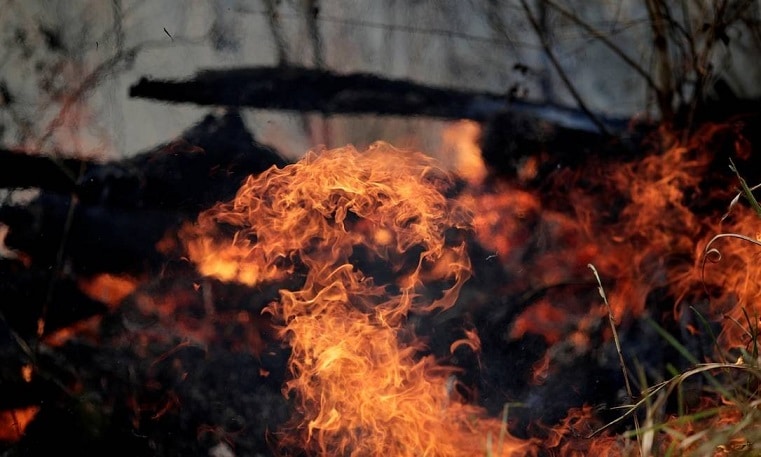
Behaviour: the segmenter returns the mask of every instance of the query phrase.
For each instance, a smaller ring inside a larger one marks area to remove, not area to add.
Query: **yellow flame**
[[[404,325],[407,314],[451,307],[470,274],[470,263],[465,247],[465,234],[471,230],[471,216],[463,207],[443,195],[451,180],[431,159],[419,153],[399,150],[385,143],[376,143],[362,154],[350,147],[307,154],[301,162],[248,179],[232,202],[221,204],[201,215],[197,226],[185,228],[184,234],[190,257],[204,273],[249,284],[282,279],[289,275],[303,275],[303,286],[294,290],[281,290],[281,299],[267,309],[282,326],[279,333],[292,347],[290,370],[293,376],[284,389],[297,395],[299,410],[291,433],[280,442],[284,449],[295,445],[315,455],[484,456],[487,435],[501,433],[503,423],[486,417],[481,408],[459,402],[448,388],[453,369],[439,366],[431,357],[418,357],[421,345]],[[529,444],[507,436],[502,449],[492,450],[496,455],[525,455]]]

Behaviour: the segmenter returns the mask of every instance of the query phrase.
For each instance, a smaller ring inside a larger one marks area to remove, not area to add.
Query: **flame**
[[[725,349],[742,348],[752,351],[753,338],[747,329],[757,327],[761,324],[758,316],[761,315],[761,262],[761,248],[737,239],[722,239],[711,246],[720,255],[720,259],[709,258],[703,271],[703,265],[695,265],[704,272],[702,277],[708,290],[714,292],[711,302],[712,314],[723,317],[722,330],[718,340]],[[749,209],[732,217],[727,226],[717,230],[713,233],[734,233],[754,238],[753,234],[761,230],[761,219]],[[702,241],[702,246],[707,246],[709,241],[707,236]],[[711,263],[715,260],[719,260],[715,266]]]
[[[402,151],[384,143],[375,143],[363,154],[350,147],[308,153],[299,163],[280,169],[273,168],[246,181],[232,202],[219,204],[200,216],[197,224],[182,231],[190,257],[204,274],[252,285],[299,275],[304,281],[300,288],[281,290],[281,299],[266,309],[282,324],[279,333],[293,348],[289,364],[292,376],[284,391],[295,394],[299,410],[290,433],[284,433],[280,443],[284,451],[294,446],[316,455],[485,456],[487,436],[505,436],[504,423],[487,417],[481,408],[462,402],[450,388],[455,369],[438,365],[431,356],[419,357],[423,345],[405,325],[407,315],[452,307],[470,273],[470,262],[465,247],[465,236],[472,226],[470,213],[444,194],[452,180],[430,159],[417,152]],[[526,455],[530,444],[507,435],[494,455]]]
[[[495,253],[504,264],[518,264],[528,248],[530,240],[534,233],[531,226],[539,217],[541,209],[541,203],[538,197],[530,192],[509,186],[499,181],[489,192],[471,189],[459,197],[462,204],[474,212],[474,226],[477,238],[483,247]]]
[[[447,126],[442,133],[442,141],[443,157],[452,157],[452,168],[455,173],[473,185],[480,185],[487,175],[487,170],[481,155],[481,149],[479,145],[479,141],[481,134],[481,126],[476,121],[462,120]]]
[[[753,353],[753,328],[761,325],[761,261],[761,249],[735,238],[723,238],[710,245],[721,253],[719,265],[706,261],[707,244],[718,233],[737,233],[756,240],[761,232],[761,217],[739,204],[725,221],[714,208],[725,208],[732,198],[732,182],[710,187],[706,180],[715,177],[722,145],[733,144],[735,158],[748,158],[748,145],[733,124],[703,126],[685,143],[666,130],[659,132],[659,140],[644,157],[628,162],[595,162],[580,171],[558,169],[547,179],[542,193],[521,188],[512,183],[500,183],[488,189],[470,188],[458,199],[474,212],[475,233],[480,244],[491,251],[515,281],[501,286],[498,291],[512,297],[532,297],[511,324],[508,335],[516,340],[529,333],[542,335],[550,348],[533,365],[533,383],[541,383],[553,367],[553,354],[569,343],[578,354],[593,348],[589,337],[607,326],[598,324],[606,315],[584,266],[592,262],[603,275],[604,287],[618,326],[646,313],[658,319],[669,315],[678,320],[689,304],[697,307],[708,319],[721,320],[722,328],[718,341],[722,353],[713,356],[723,361],[730,350],[741,348]],[[579,441],[569,444],[574,433],[563,433],[563,423],[553,429],[557,436],[555,449],[546,441],[545,447],[560,455],[620,455],[624,445],[611,437],[599,437],[589,441],[601,449],[578,451]],[[723,422],[738,422],[733,410],[725,406],[716,419],[700,424],[704,431]],[[647,303],[654,291],[670,299],[664,303]],[[696,338],[704,329],[698,324],[685,327]],[[609,341],[613,334],[603,329],[601,336]],[[718,260],[715,252],[707,260]],[[592,419],[592,410],[585,412]]]
[[[26,364],[21,367],[21,371],[22,379],[26,382],[28,383],[32,381],[32,377],[34,370],[33,366],[30,364]]]
[[[536,385],[543,384],[546,380],[549,372],[551,359],[549,352],[545,352],[545,353],[537,363],[536,361],[532,367],[532,383]]]
[[[464,330],[465,338],[463,338],[454,342],[450,345],[450,353],[454,353],[457,348],[461,346],[465,346],[470,348],[474,352],[480,352],[481,346],[481,342],[476,330]]]
[[[566,417],[557,426],[545,429],[547,435],[544,444],[550,455],[557,455],[573,457],[590,456],[623,457],[627,455],[639,455],[634,453],[625,453],[623,444],[616,437],[605,435],[591,439],[585,437],[592,431],[598,429],[603,424],[596,419],[593,408],[587,404],[582,407],[570,409]]]
[[[543,299],[530,305],[513,323],[511,334],[516,339],[528,332],[543,335],[550,344],[569,339],[579,328],[578,320],[604,315],[596,295],[575,290],[573,296],[553,290],[590,282],[587,264],[593,263],[602,274],[613,314],[619,324],[645,312],[648,296],[656,289],[668,290],[673,299],[673,315],[679,316],[683,306],[703,299],[705,287],[719,294],[711,300],[711,316],[727,316],[721,338],[726,348],[747,346],[748,339],[736,322],[745,322],[744,310],[751,315],[761,310],[755,307],[761,292],[761,269],[757,268],[759,252],[736,240],[717,243],[722,255],[721,273],[707,267],[705,277],[701,276],[705,245],[718,232],[736,232],[752,237],[761,232],[761,220],[750,212],[738,210],[722,228],[719,214],[701,213],[695,207],[707,207],[709,200],[701,183],[714,167],[716,138],[736,134],[736,127],[729,125],[707,125],[684,143],[665,131],[660,132],[661,143],[642,159],[629,162],[593,163],[582,171],[558,170],[546,180],[554,200],[544,199],[537,193],[502,182],[489,189],[468,189],[459,200],[475,213],[475,231],[479,243],[496,254],[506,270],[519,278],[502,292],[518,296],[545,289]],[[732,198],[729,189],[711,189],[713,202],[726,197],[725,205]],[[736,140],[735,145],[742,148],[736,155],[747,154],[744,141]]]
[[[3,411],[0,412],[0,441],[9,442],[15,442],[21,439],[27,427],[39,411],[39,406],[31,406],[25,408]]]
[[[579,355],[594,349],[599,338],[610,342],[611,332],[600,322],[608,317],[586,265],[593,263],[602,274],[605,291],[617,326],[647,312],[678,319],[686,305],[705,300],[704,290],[710,290],[710,317],[725,316],[719,341],[723,349],[749,348],[752,343],[745,328],[746,316],[758,316],[761,285],[760,251],[728,238],[715,242],[722,254],[721,269],[702,269],[707,242],[719,232],[740,232],[752,238],[761,232],[761,218],[739,208],[724,222],[710,208],[702,181],[715,165],[714,137],[728,134],[726,128],[708,126],[684,143],[665,133],[649,155],[628,163],[600,161],[579,172],[559,169],[546,181],[556,197],[552,200],[517,185],[497,181],[487,189],[481,185],[485,176],[454,169],[471,183],[455,200],[445,197],[452,180],[431,159],[378,142],[362,154],[351,147],[308,153],[300,163],[248,179],[232,202],[222,203],[200,215],[197,225],[185,227],[181,234],[191,259],[203,274],[251,285],[266,283],[290,284],[267,310],[281,325],[279,335],[291,345],[290,378],[283,390],[295,398],[299,412],[288,430],[283,430],[280,442],[284,453],[297,447],[313,455],[481,455],[493,453],[491,436],[505,436],[505,424],[485,416],[482,409],[464,402],[453,389],[457,371],[419,353],[425,349],[405,323],[408,315],[452,307],[472,268],[464,244],[470,232],[515,281],[497,285],[494,292],[516,297],[532,297],[505,333],[516,340],[531,332],[543,336],[549,348],[534,363],[530,383],[541,384],[554,374],[553,359],[569,346]],[[627,455],[630,442],[609,435],[579,439],[601,425],[590,406],[570,411],[567,420],[534,436],[546,436],[541,448],[554,455]],[[521,441],[509,435],[495,455],[537,453],[537,439]],[[476,331],[465,331],[466,337],[451,344],[451,352],[464,345],[477,352],[481,345]],[[670,309],[653,309],[647,300],[655,290],[667,291]],[[713,202],[732,195],[728,189],[712,193]],[[702,330],[695,325],[686,326],[693,336]],[[741,152],[747,156],[747,145],[737,139]],[[713,423],[733,420],[729,412]],[[463,156],[481,158],[476,149]],[[452,134],[451,145],[465,137]],[[536,162],[527,173],[539,170]]]
[[[2,224],[0,224],[0,259],[13,259],[18,258],[18,253],[10,249],[5,243],[7,237],[9,232],[9,226]]]
[[[106,304],[111,308],[117,307],[122,300],[135,291],[139,283],[133,278],[106,273],[102,273],[93,277],[80,279],[78,284],[81,291],[91,298]]]
[[[102,316],[92,316],[92,317],[76,322],[66,327],[61,328],[44,335],[42,341],[47,345],[54,347],[60,347],[75,338],[86,339],[94,342],[98,341]]]

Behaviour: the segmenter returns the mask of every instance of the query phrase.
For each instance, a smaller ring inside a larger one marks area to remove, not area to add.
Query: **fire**
[[[493,252],[504,264],[517,264],[528,248],[533,233],[532,226],[540,217],[541,203],[537,196],[527,191],[512,187],[500,182],[495,184],[493,189],[487,192],[479,189],[469,191],[459,197],[463,205],[474,210],[474,226],[477,237],[481,245]]]
[[[30,364],[26,364],[22,366],[21,370],[22,378],[24,381],[28,383],[32,381],[33,370],[33,366]]]
[[[80,338],[87,339],[91,341],[97,341],[100,327],[102,320],[102,316],[94,316],[77,322],[66,327],[61,328],[47,334],[43,337],[42,341],[46,344],[52,347],[60,347],[74,338]]]
[[[517,286],[537,290],[547,290],[542,299],[532,304],[513,324],[512,335],[517,338],[528,332],[540,334],[550,343],[568,339],[578,327],[577,322],[589,316],[603,316],[590,296],[575,290],[573,296],[553,290],[590,282],[586,264],[594,263],[606,279],[606,289],[618,324],[647,313],[648,295],[659,289],[667,291],[673,298],[671,311],[677,317],[687,305],[702,300],[705,287],[721,295],[712,298],[711,317],[723,314],[729,316],[721,339],[730,347],[739,347],[748,343],[741,338],[742,329],[733,327],[732,320],[743,320],[742,308],[755,312],[749,307],[761,293],[761,271],[756,268],[758,252],[745,244],[721,240],[722,267],[722,274],[707,267],[705,277],[700,276],[705,246],[713,236],[724,231],[747,234],[751,238],[761,230],[761,220],[749,212],[736,211],[722,229],[719,214],[704,211],[710,204],[726,207],[731,197],[730,189],[711,189],[711,195],[706,195],[702,182],[715,166],[714,138],[733,128],[709,125],[684,143],[661,131],[662,144],[641,159],[628,162],[594,163],[580,171],[560,170],[548,177],[546,187],[551,189],[551,199],[544,199],[537,193],[500,183],[495,190],[473,190],[460,199],[475,212],[475,227],[479,243],[497,255],[507,271],[521,272]],[[517,295],[521,292],[512,289],[509,293]],[[654,311],[667,313],[669,308]]]
[[[114,308],[126,297],[136,290],[138,283],[134,278],[106,273],[102,273],[90,278],[84,278],[79,281],[80,290],[88,296],[93,299],[109,305],[109,307]]]
[[[707,264],[698,266],[704,273],[703,278],[707,289],[715,293],[711,302],[713,314],[724,316],[722,333],[718,337],[723,348],[743,348],[752,352],[753,336],[750,330],[760,324],[758,317],[761,313],[759,302],[761,295],[761,270],[759,262],[761,248],[738,239],[721,239],[711,245],[722,258],[715,259],[710,252]],[[761,219],[750,211],[731,216],[726,227],[719,228],[715,233],[732,233],[749,236],[761,229]],[[707,236],[703,241],[703,246],[707,246],[709,241]],[[719,260],[717,264],[713,264],[712,260]]]
[[[545,189],[552,189],[548,195],[500,182],[488,189],[468,187],[459,200],[474,212],[475,233],[480,244],[493,253],[502,265],[516,280],[501,287],[501,292],[511,297],[533,296],[510,325],[509,338],[518,339],[529,333],[543,336],[550,348],[534,364],[531,382],[541,384],[554,367],[553,353],[562,352],[565,344],[580,355],[594,348],[589,337],[599,332],[607,342],[613,337],[599,321],[606,317],[598,298],[588,293],[594,286],[580,286],[589,281],[584,265],[593,262],[605,277],[604,284],[617,325],[625,326],[640,315],[679,320],[690,305],[697,309],[709,320],[721,320],[722,327],[718,341],[721,353],[703,355],[706,360],[728,360],[732,350],[743,349],[752,354],[761,311],[758,304],[761,293],[761,248],[735,238],[721,238],[710,245],[722,255],[719,264],[716,252],[707,252],[709,241],[719,233],[738,233],[753,241],[761,231],[761,217],[739,204],[724,221],[720,213],[732,200],[732,182],[725,182],[724,187],[710,187],[708,181],[727,153],[736,160],[748,157],[748,147],[734,124],[705,126],[684,143],[668,132],[659,132],[660,144],[654,144],[648,154],[638,160],[591,163],[581,171],[559,169],[548,177]],[[622,444],[611,438],[599,437],[589,441],[602,448],[591,451],[586,442],[582,454],[560,425],[554,429],[558,455],[620,455]],[[738,422],[726,406],[715,420],[700,425],[704,431],[721,422]],[[685,324],[685,328],[696,339],[706,330],[694,316],[695,325]],[[720,146],[731,142],[736,150],[727,151]],[[652,303],[652,296],[660,297],[658,303]]]
[[[22,437],[27,426],[33,420],[40,408],[37,406],[31,406],[29,407],[0,412],[0,441],[11,442],[18,441]]]
[[[443,145],[443,157],[453,157],[452,168],[457,175],[465,179],[472,185],[478,185],[485,179],[487,172],[485,165],[481,156],[481,151],[478,143],[481,135],[481,125],[473,121],[463,120],[452,124],[444,130],[442,135]]]
[[[558,169],[544,185],[554,191],[550,199],[517,183],[496,182],[483,187],[485,172],[470,173],[465,166],[452,168],[470,183],[455,199],[447,196],[453,180],[432,159],[378,142],[362,153],[351,147],[308,153],[300,163],[248,178],[232,202],[218,204],[181,232],[189,257],[204,275],[251,285],[283,284],[279,299],[265,310],[280,324],[279,336],[291,346],[290,373],[284,392],[295,400],[298,414],[279,438],[283,453],[299,448],[311,455],[524,455],[538,452],[538,439],[520,440],[507,434],[506,424],[459,397],[455,389],[457,370],[421,353],[426,349],[406,323],[409,315],[451,308],[472,271],[466,241],[473,235],[488,254],[486,261],[498,262],[513,280],[495,286],[495,293],[527,298],[504,332],[509,339],[520,339],[530,333],[543,335],[548,349],[534,361],[527,383],[539,386],[558,373],[554,358],[586,354],[612,339],[605,310],[586,266],[593,262],[601,273],[616,325],[625,326],[641,315],[678,320],[688,305],[705,301],[704,290],[710,290],[710,305],[702,308],[708,318],[725,317],[719,341],[723,350],[750,347],[754,340],[742,324],[760,313],[756,304],[761,291],[760,252],[736,240],[718,239],[724,269],[702,268],[709,240],[719,232],[745,233],[752,240],[761,230],[761,219],[749,211],[737,210],[724,221],[707,207],[732,192],[714,191],[709,201],[701,181],[715,165],[715,154],[708,146],[723,130],[711,125],[683,144],[662,132],[660,148],[634,162],[598,162],[580,172]],[[582,438],[603,425],[590,405],[571,410],[566,420],[535,435],[547,438],[541,448],[555,455],[631,455],[633,442],[610,435]],[[478,131],[464,125],[444,141],[483,171],[475,141]],[[477,353],[482,345],[476,330],[465,330],[465,337],[450,344],[452,353],[462,346]],[[669,297],[666,306],[649,302],[654,291]],[[685,328],[694,336],[704,330],[689,322]],[[503,446],[495,451],[493,446],[496,435]]]
[[[580,408],[572,408],[558,426],[546,429],[545,446],[552,455],[557,455],[573,457],[591,456],[622,457],[626,455],[634,455],[634,452],[626,452],[625,447],[621,441],[611,436],[603,436],[593,439],[584,438],[603,424],[596,419],[593,409],[589,406],[584,406]]]
[[[308,153],[299,163],[249,178],[232,202],[220,204],[200,216],[198,224],[183,231],[189,255],[203,273],[252,285],[296,276],[303,278],[301,287],[281,290],[281,299],[266,309],[282,326],[278,333],[293,348],[289,364],[292,377],[283,390],[294,395],[299,409],[291,431],[285,431],[280,443],[284,451],[294,446],[316,455],[485,456],[488,436],[503,436],[501,449],[490,448],[493,455],[525,455],[531,444],[509,436],[501,421],[487,417],[481,408],[465,403],[450,389],[455,369],[439,365],[431,356],[419,357],[423,345],[405,325],[407,315],[452,307],[470,273],[470,261],[465,246],[466,234],[472,230],[472,215],[459,203],[444,196],[452,179],[430,159],[419,153],[399,150],[380,142],[361,153],[350,147]],[[466,345],[478,346],[477,336],[468,334]]]

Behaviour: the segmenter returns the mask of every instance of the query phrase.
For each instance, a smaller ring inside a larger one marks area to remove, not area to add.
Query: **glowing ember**
[[[62,346],[73,338],[89,339],[91,341],[97,341],[102,317],[100,316],[95,316],[79,321],[67,327],[61,328],[47,334],[43,338],[43,342],[47,345],[54,347],[58,347]]]
[[[40,408],[37,406],[30,406],[30,407],[0,412],[0,441],[11,442],[18,441],[22,437],[27,426],[33,420]]]
[[[79,286],[81,291],[91,298],[106,304],[113,308],[117,306],[123,299],[132,293],[136,289],[138,284],[135,279],[124,276],[119,276],[107,273],[103,273],[90,278],[84,278],[79,281]]]
[[[28,383],[32,381],[33,370],[33,366],[29,364],[24,364],[21,369],[22,379],[24,379],[24,381]]]
[[[417,355],[422,346],[404,325],[408,313],[450,308],[470,273],[470,262],[465,249],[464,233],[472,228],[470,214],[443,194],[451,180],[429,159],[418,153],[402,151],[378,142],[362,154],[350,147],[308,154],[301,162],[282,169],[272,169],[244,183],[233,202],[218,205],[200,216],[197,226],[184,230],[189,255],[203,273],[250,284],[283,279],[289,275],[304,274],[303,286],[296,290],[281,290],[281,299],[266,310],[283,324],[279,334],[292,346],[290,369],[293,377],[284,390],[297,396],[299,416],[294,423],[295,433],[287,433],[280,442],[285,450],[295,446],[317,455],[486,456],[487,438],[500,436],[501,450],[491,444],[491,455],[524,455],[530,444],[508,436],[500,420],[486,418],[480,408],[460,402],[451,388],[452,368],[438,366],[432,358]],[[479,345],[475,333],[459,344]]]

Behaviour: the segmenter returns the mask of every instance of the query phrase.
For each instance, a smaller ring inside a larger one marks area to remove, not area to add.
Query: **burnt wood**
[[[597,125],[582,110],[545,103],[536,103],[513,99],[508,92],[504,94],[437,87],[402,79],[389,79],[366,73],[341,74],[326,70],[291,66],[275,67],[254,67],[219,70],[206,70],[184,80],[163,80],[142,78],[130,88],[130,96],[180,103],[190,103],[201,105],[242,107],[322,113],[326,115],[341,114],[364,114],[418,116],[448,119],[467,119],[485,121],[502,111],[517,112],[567,128],[599,133]],[[597,120],[611,133],[625,132],[627,121],[596,115]]]
[[[68,266],[80,274],[158,271],[167,259],[155,249],[157,242],[171,229],[175,229],[183,222],[193,220],[199,212],[217,202],[230,200],[246,177],[274,166],[283,167],[287,162],[269,147],[256,143],[237,112],[231,111],[220,115],[209,115],[178,138],[128,159],[100,164],[76,159],[63,160],[8,151],[0,156],[0,186],[7,188],[36,187],[43,189],[40,195],[27,204],[0,206],[0,223],[9,226],[6,245],[28,255],[36,265],[57,265],[60,253]]]
[[[39,187],[58,192],[70,192],[75,189],[78,178],[80,174],[89,175],[94,169],[103,166],[92,162],[73,158],[63,158],[56,155],[42,154],[18,150],[0,149],[0,185],[4,188],[22,188]]]
[[[185,212],[196,212],[218,201],[231,198],[247,175],[257,174],[272,166],[283,167],[287,162],[272,148],[256,143],[236,111],[231,111],[221,115],[209,115],[175,139],[127,159],[100,163],[73,158],[65,159],[37,152],[28,154],[18,151],[0,150],[0,187],[9,189],[33,187],[56,193],[74,193],[82,202],[121,207],[166,209]]]
[[[162,256],[155,249],[156,244],[168,229],[181,223],[185,218],[183,213],[146,209],[128,209],[103,205],[78,203],[69,196],[50,193],[44,193],[27,205],[0,207],[0,222],[10,227],[5,243],[11,248],[22,252],[31,258],[35,265],[55,265],[61,248],[67,264],[81,274],[104,272],[125,272],[136,273],[157,268],[161,264]]]

